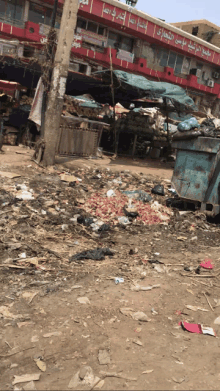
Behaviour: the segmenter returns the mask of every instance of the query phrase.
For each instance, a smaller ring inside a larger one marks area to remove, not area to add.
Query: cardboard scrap
[[[14,173],[10,172],[6,172],[0,171],[0,176],[4,176],[3,177],[11,179],[21,177],[21,175]]]
[[[60,178],[61,180],[62,181],[71,183],[72,182],[81,182],[82,180],[72,175],[62,174]]]
[[[9,310],[8,307],[4,306],[1,306],[0,309],[0,314],[3,318],[12,319],[18,319],[23,317],[24,316],[20,314],[16,315],[12,314]]]
[[[15,385],[21,383],[29,382],[34,381],[38,381],[40,378],[40,373],[36,374],[27,374],[20,376],[18,376],[14,375],[14,382],[13,380],[12,385]]]
[[[37,359],[35,360],[36,364],[41,371],[44,372],[46,371],[46,365],[41,359]]]

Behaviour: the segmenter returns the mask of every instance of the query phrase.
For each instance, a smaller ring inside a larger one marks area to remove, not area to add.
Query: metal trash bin
[[[176,162],[175,165],[172,179],[172,183],[179,197],[183,200],[194,203],[201,207],[201,211],[205,212],[211,216],[215,216],[220,213],[220,139],[200,137],[199,138],[187,140],[179,140],[172,143],[172,147],[177,150]]]

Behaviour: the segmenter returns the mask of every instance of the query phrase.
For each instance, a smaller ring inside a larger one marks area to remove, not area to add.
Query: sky
[[[209,1],[205,0],[155,0],[147,1],[149,0],[138,0],[136,8],[141,11],[143,11],[150,15],[158,18],[163,19],[168,23],[183,22],[194,20],[205,19],[220,26],[220,0],[213,0]],[[120,1],[125,2],[125,0]]]

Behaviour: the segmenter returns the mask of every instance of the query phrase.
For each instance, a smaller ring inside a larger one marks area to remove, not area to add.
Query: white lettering
[[[80,4],[87,5],[89,5],[89,0],[79,0]]]
[[[163,31],[162,35],[162,39],[164,36],[165,39],[170,40],[170,41],[174,39],[174,36],[171,32],[167,33]]]

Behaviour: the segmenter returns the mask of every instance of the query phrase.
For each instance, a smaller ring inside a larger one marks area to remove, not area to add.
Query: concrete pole
[[[66,88],[72,41],[73,43],[75,29],[77,20],[78,4],[78,0],[65,0],[62,17],[57,48],[55,58],[50,90],[48,98],[48,102],[45,117],[45,132],[44,137],[45,143],[45,147],[43,159],[43,163],[45,166],[54,165],[55,161],[55,156],[57,141],[58,137],[64,98]]]

